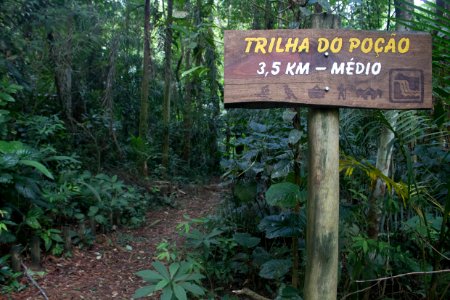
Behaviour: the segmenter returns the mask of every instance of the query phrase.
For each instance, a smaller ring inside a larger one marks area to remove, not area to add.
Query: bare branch
[[[343,297],[340,299],[343,300],[347,298],[352,295],[362,292],[363,292],[370,289],[375,286],[379,284],[379,282],[376,282],[376,283],[370,286],[360,290],[358,290],[354,292],[347,294]]]
[[[31,275],[30,276],[29,270],[23,262],[21,262],[21,265],[24,270],[24,274],[35,287],[38,288],[39,291],[44,298],[45,300],[49,300],[49,299],[44,289],[35,281]]]
[[[392,276],[379,278],[375,279],[365,280],[359,280],[355,281],[356,283],[371,282],[378,282],[406,276],[415,275],[425,275],[441,273],[449,273],[450,271],[450,269],[446,269],[442,270],[432,271],[424,272],[426,271],[420,272],[412,272],[401,274],[396,275]]]
[[[270,300],[270,299],[260,295],[253,291],[247,288],[244,288],[240,290],[233,290],[233,293],[239,295],[245,295],[250,297],[256,300]]]

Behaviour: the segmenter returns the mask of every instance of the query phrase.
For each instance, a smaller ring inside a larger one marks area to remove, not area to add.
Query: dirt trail
[[[44,277],[38,280],[39,285],[44,288],[50,300],[73,299],[130,299],[136,289],[144,285],[142,281],[134,273],[141,270],[150,268],[156,247],[164,238],[169,241],[180,240],[180,236],[175,230],[176,225],[184,220],[183,215],[194,217],[205,216],[213,212],[219,206],[221,189],[216,183],[210,185],[186,188],[177,193],[176,208],[165,207],[148,213],[146,226],[138,229],[120,229],[115,232],[104,235],[97,236],[97,242],[91,249],[75,250],[71,259],[49,257],[44,261],[43,266],[47,273]],[[24,291],[11,295],[9,299],[43,299],[37,288],[31,286]]]

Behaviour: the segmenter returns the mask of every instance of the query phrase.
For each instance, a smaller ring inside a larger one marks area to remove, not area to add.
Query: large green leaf
[[[0,158],[0,167],[6,169],[11,168],[15,166],[19,163],[19,159],[17,155],[6,153],[8,154],[1,155]]]
[[[187,262],[184,261],[180,262],[180,267],[178,271],[177,278],[178,281],[180,277],[184,275],[189,274],[189,272],[192,268],[193,264],[192,262]]]
[[[47,177],[51,179],[54,179],[53,175],[51,173],[44,165],[39,162],[32,160],[20,160],[19,163],[20,164],[33,167]]]
[[[52,240],[58,243],[62,243],[64,242],[61,236],[61,233],[51,233],[50,236]]]
[[[144,280],[150,282],[155,282],[165,278],[160,274],[152,270],[143,270],[136,273],[136,275],[140,276]]]
[[[254,121],[251,121],[249,125],[248,125],[251,129],[257,133],[264,133],[268,131],[268,126],[267,126],[264,124],[258,123]]]
[[[267,279],[279,279],[288,273],[292,265],[292,263],[290,259],[273,259],[263,264],[259,273],[259,277],[260,276]]]
[[[180,285],[176,284],[173,284],[173,291],[175,295],[178,300],[187,300],[186,290]]]
[[[93,217],[98,214],[99,210],[100,209],[96,206],[90,206],[89,208],[88,215],[89,217]]]
[[[270,253],[266,251],[263,247],[257,247],[253,250],[252,255],[252,263],[257,266],[260,266],[266,262],[272,259],[272,257]]]
[[[34,229],[38,229],[42,227],[41,226],[37,218],[38,217],[31,216],[33,217],[27,217],[25,221],[25,223],[29,226]]]
[[[45,250],[48,251],[49,251],[50,247],[51,249],[52,242],[50,238],[51,237],[49,237],[45,235],[44,235],[40,237],[44,240]]]
[[[294,129],[290,131],[288,139],[290,144],[293,145],[297,144],[298,142],[302,137],[302,132],[296,129]]]
[[[189,274],[184,274],[176,277],[175,281],[179,282],[184,281],[197,281],[205,278],[202,274],[196,273],[187,273]]]
[[[107,219],[102,215],[95,215],[94,220],[98,223],[103,225],[107,224]]]
[[[13,153],[18,151],[19,150],[27,149],[27,146],[21,142],[19,141],[0,141],[0,152],[3,153]]]
[[[3,100],[9,102],[15,102],[15,99],[13,97],[8,94],[1,92],[0,93],[0,100]]]
[[[198,71],[199,75],[200,75],[209,69],[202,66],[197,66],[190,69],[183,72],[182,71],[181,78],[183,78],[191,74],[192,72],[192,74],[197,71]]]
[[[173,294],[173,290],[169,287],[168,287],[164,289],[161,296],[160,300],[172,300]]]
[[[266,193],[266,199],[267,203],[273,206],[278,206],[284,208],[293,208],[302,200],[306,198],[306,194],[304,191],[300,191],[300,189],[298,185],[288,182],[281,182],[283,183],[272,184]]]
[[[305,228],[306,220],[304,213],[299,214],[288,212],[284,212],[278,215],[272,215],[264,217],[260,222],[258,227],[261,231],[265,231],[266,237],[270,239],[274,238],[285,237],[300,237]]]
[[[274,165],[272,170],[271,177],[273,179],[284,178],[288,175],[291,170],[292,166],[292,158],[288,157],[284,159],[279,158],[281,159]]]
[[[255,199],[257,195],[257,186],[255,182],[237,182],[233,188],[233,195],[242,203],[246,203],[253,202]]]
[[[233,235],[233,239],[240,245],[246,248],[252,248],[258,245],[260,241],[260,238],[251,236],[249,233],[236,233]]]
[[[0,184],[5,184],[12,183],[13,181],[13,176],[7,173],[0,173]]]
[[[169,281],[170,281],[170,275],[166,267],[160,261],[156,261],[152,263],[152,265],[158,273],[162,275],[163,277]]]
[[[99,202],[101,202],[101,198],[98,192],[94,187],[89,184],[86,183],[82,181],[79,183],[85,186],[89,189]]]
[[[30,200],[35,204],[39,206],[48,207],[48,203],[44,201],[42,201],[38,198],[39,190],[38,185],[37,187],[36,183],[31,180],[27,180],[23,181],[15,182],[14,186],[17,192],[22,196]]]
[[[16,236],[10,232],[8,231],[2,230],[4,231],[0,231],[0,244],[5,244],[12,243],[16,241]]]
[[[169,287],[170,289],[171,284],[170,280],[164,279],[162,279],[162,280],[158,282],[155,286],[155,291],[168,288]]]
[[[150,296],[155,290],[155,286],[153,285],[149,285],[151,286],[146,286],[142,287],[135,291],[134,296],[133,294],[133,299],[136,299],[145,297]]]
[[[277,298],[276,296],[275,300],[302,300],[302,299],[299,295],[299,291],[293,287],[292,286],[288,286],[282,285],[279,290],[278,293]]]
[[[174,279],[175,278],[177,273],[180,268],[180,264],[178,263],[172,263],[169,267],[169,271],[171,279]]]
[[[187,282],[184,282],[180,284],[182,286],[189,292],[197,296],[200,296],[205,294],[205,289],[200,286],[199,285]]]

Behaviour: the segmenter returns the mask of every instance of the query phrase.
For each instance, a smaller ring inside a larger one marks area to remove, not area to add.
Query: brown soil
[[[134,273],[140,270],[151,268],[151,264],[155,256],[156,247],[163,239],[180,244],[182,238],[176,231],[176,225],[184,219],[184,214],[193,217],[207,216],[219,206],[221,190],[219,185],[212,184],[206,186],[177,189],[176,208],[165,207],[158,210],[150,211],[147,216],[147,225],[138,229],[131,229],[121,228],[114,232],[104,235],[97,235],[97,240],[91,249],[74,249],[72,258],[54,257],[48,257],[44,259],[43,267],[46,272],[45,276],[37,279],[38,284],[44,289],[50,300],[73,299],[131,299],[136,289],[146,284]],[[22,292],[11,295],[7,298],[0,297],[0,299],[44,299],[37,288],[33,286],[24,277],[24,281],[29,287]]]

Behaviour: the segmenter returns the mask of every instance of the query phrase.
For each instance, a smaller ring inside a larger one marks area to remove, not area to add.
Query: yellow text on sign
[[[397,40],[394,35],[390,38],[386,39],[382,37],[376,38],[363,38],[363,39],[352,37],[345,41],[340,37],[336,37],[332,39],[321,37],[317,38],[317,52],[322,53],[328,51],[335,53],[341,52],[343,48],[347,50],[350,53],[358,49],[362,52],[367,54],[372,52],[378,55],[381,53],[398,53],[403,54],[408,52],[410,48],[410,39],[406,37],[401,38]],[[244,39],[246,43],[245,53],[259,53],[263,54],[275,52],[276,53],[298,53],[302,52],[309,53],[310,49],[310,42],[309,38],[299,39],[301,38],[292,38],[274,37],[270,38],[260,37],[247,37]]]

